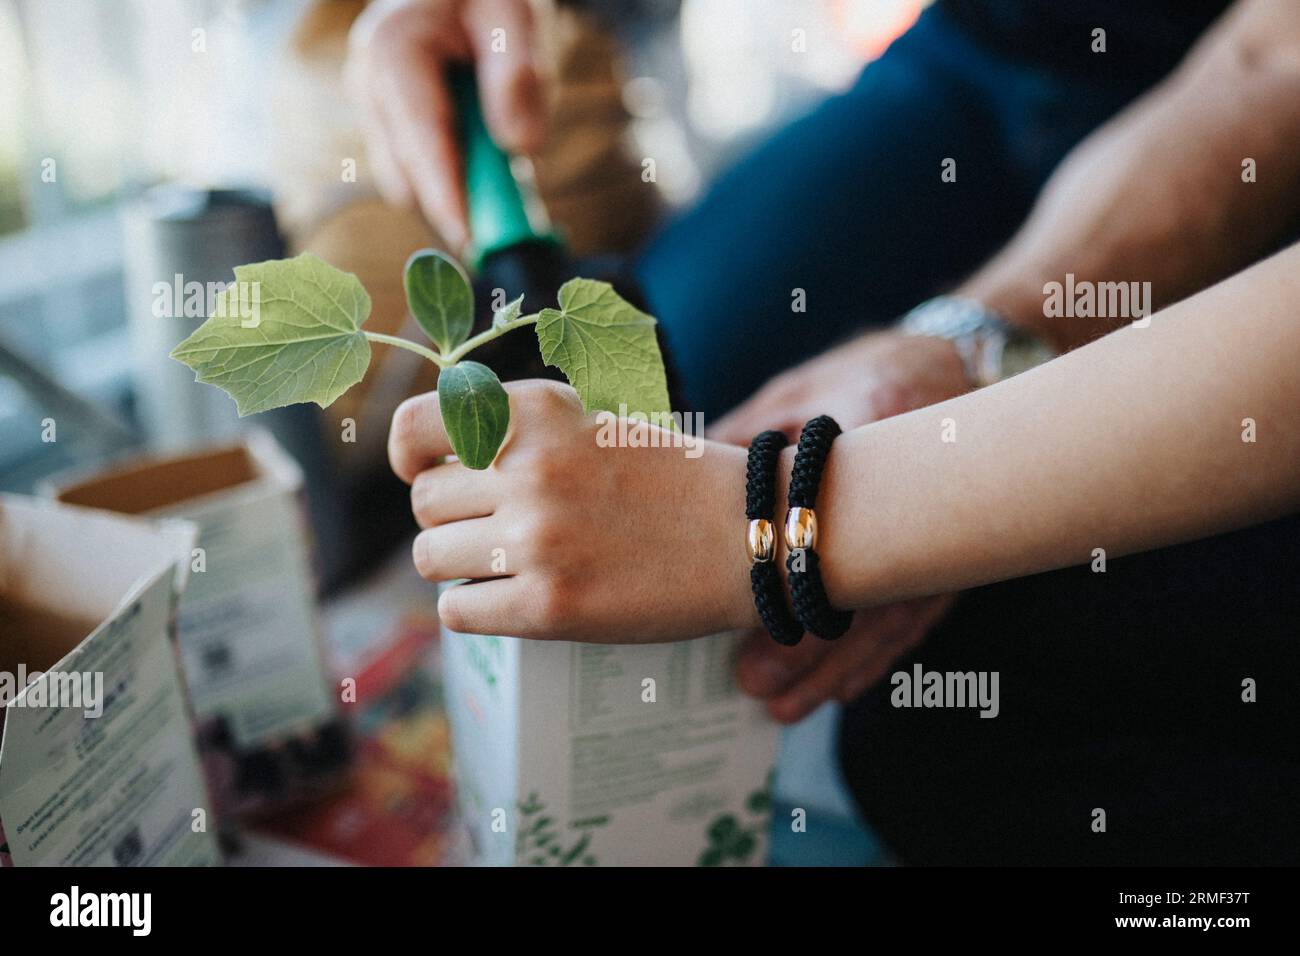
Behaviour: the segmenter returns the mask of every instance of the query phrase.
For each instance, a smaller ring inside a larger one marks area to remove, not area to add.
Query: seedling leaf
[[[214,314],[172,351],[171,356],[195,370],[197,381],[221,387],[235,400],[240,417],[291,404],[311,401],[325,408],[363,377],[370,361],[370,345],[361,329],[370,312],[371,300],[359,280],[307,252],[291,259],[267,261],[234,268],[236,282],[219,295]]]
[[[404,276],[405,291],[410,311],[424,331],[444,355],[466,340],[473,325],[473,293],[467,276],[455,261],[435,250],[427,249],[415,253],[407,261]]]
[[[467,467],[477,470],[485,469],[492,463],[505,437],[509,423],[509,409],[508,396],[495,373],[485,365],[471,361],[462,361],[440,372],[438,383],[439,402],[445,427],[456,455]]]
[[[558,292],[559,309],[542,309],[536,328],[543,361],[560,369],[577,392],[586,411],[601,410],[619,413],[621,403],[627,411],[651,416],[670,412],[664,365],[655,334],[655,318],[638,310],[619,296],[608,282],[575,278],[564,284]]]

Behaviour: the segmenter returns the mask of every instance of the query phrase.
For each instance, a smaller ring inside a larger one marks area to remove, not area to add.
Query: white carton
[[[760,705],[739,693],[733,681],[734,634],[669,644],[607,645],[526,641],[514,638],[464,635],[443,630],[443,656],[460,810],[478,861],[492,865],[755,865],[764,862],[769,814],[769,783],[779,734]]]
[[[0,863],[15,865],[207,865],[221,862],[209,821],[209,805],[174,649],[174,610],[195,536],[194,527],[174,522],[158,525],[18,496],[0,496],[0,688]]]
[[[219,810],[236,814],[259,811],[281,801],[312,796],[332,785],[346,764],[348,751],[343,724],[330,689],[316,627],[313,584],[299,493],[304,479],[297,465],[266,432],[254,431],[242,442],[183,455],[139,460],[76,481],[57,483],[47,490],[63,502],[156,518],[179,517],[195,523],[200,530],[195,569],[179,608],[179,640],[184,671],[199,726],[199,742]]]

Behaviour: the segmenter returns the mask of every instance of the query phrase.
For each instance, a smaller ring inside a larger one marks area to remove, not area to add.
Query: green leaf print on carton
[[[719,815],[710,823],[706,832],[708,843],[697,860],[698,866],[717,866],[748,863],[759,843],[761,834],[768,824],[768,815],[771,804],[771,790],[773,773],[769,773],[767,780],[762,788],[753,792],[746,798],[745,807],[751,817],[746,825],[742,825],[735,815],[730,813]]]
[[[499,684],[498,671],[504,659],[504,646],[501,638],[487,635],[458,635],[464,643],[466,657],[471,669],[479,676],[489,690],[495,692]]]
[[[608,816],[589,819],[573,825],[587,831],[567,846],[557,828],[554,818],[545,814],[546,805],[541,802],[536,791],[531,791],[526,800],[519,804],[519,828],[516,843],[516,860],[523,864],[534,866],[598,865],[598,861],[591,849],[592,829],[606,825],[609,821]]]

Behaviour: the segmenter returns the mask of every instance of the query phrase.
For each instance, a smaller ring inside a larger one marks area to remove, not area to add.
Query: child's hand
[[[397,475],[412,485],[412,508],[422,529],[412,550],[418,571],[431,582],[473,579],[448,589],[439,600],[439,613],[447,627],[461,632],[616,643],[673,640],[759,624],[752,601],[745,547],[745,450],[693,438],[689,457],[679,435],[647,424],[625,423],[625,446],[610,445],[618,430],[596,416],[584,414],[572,388],[545,380],[507,383],[511,409],[511,430],[493,466],[475,472],[455,461],[438,463],[452,453],[434,392],[408,400],[395,412],[389,443],[390,462]],[[637,438],[661,447],[630,447]]]

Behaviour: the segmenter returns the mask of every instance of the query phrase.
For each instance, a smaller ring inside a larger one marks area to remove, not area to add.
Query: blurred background
[[[229,400],[165,356],[203,316],[157,313],[157,283],[229,281],[233,265],[310,249],[360,276],[375,300],[371,329],[398,333],[407,324],[399,268],[409,250],[437,242],[414,212],[384,208],[367,181],[359,133],[342,91],[340,72],[348,27],[364,4],[355,0],[0,0],[0,490],[29,492],[50,475],[88,470],[144,450],[188,449],[232,437],[241,429]],[[763,134],[850,81],[917,17],[924,0],[612,0],[567,6],[550,20],[558,67],[557,134],[534,163],[537,191],[576,254],[617,253],[633,250],[659,219],[695,198],[720,168]],[[370,377],[327,412],[296,408],[258,417],[307,471],[317,566],[335,658],[375,655],[362,646],[381,626],[365,614],[391,613],[393,602],[374,597],[390,587],[410,597],[422,593],[391,553],[410,523],[383,460],[383,439],[390,410],[406,395],[429,386],[405,355],[378,355]],[[828,756],[834,712],[826,707],[787,736],[777,788],[779,800],[824,815],[825,845],[773,846],[777,862],[873,862],[880,851],[852,819]],[[642,155],[673,171],[647,191],[634,172]],[[345,416],[357,421],[358,441],[340,457],[337,427]],[[797,26],[817,55],[799,55],[785,40]],[[41,423],[57,420],[57,440],[50,440]]]

